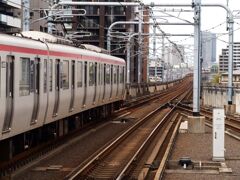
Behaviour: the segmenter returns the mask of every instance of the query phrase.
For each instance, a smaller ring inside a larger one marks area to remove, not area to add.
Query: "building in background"
[[[44,0],[30,0],[30,10],[31,8],[30,17],[30,30],[33,31],[48,32],[48,20],[46,17],[48,14],[48,10],[53,4],[53,0],[46,1]],[[64,33],[64,29],[66,28],[67,31],[71,31],[72,29],[72,18],[58,18],[53,25],[53,34],[58,35],[63,35]],[[71,14],[72,12],[69,10],[65,10],[63,13]],[[65,27],[63,27],[64,24]],[[61,0],[63,1],[65,0]],[[71,0],[67,0],[69,1]]]
[[[180,65],[183,61],[184,63],[184,56],[185,52],[184,50],[184,46],[181,45],[171,44],[165,48],[166,53],[165,57],[164,62],[170,66],[175,67],[180,67]]]
[[[220,56],[219,57],[219,72],[221,73],[228,72],[228,45],[226,49],[222,49],[222,52]],[[240,70],[240,42],[235,42],[233,46],[233,70]]]
[[[0,1],[0,32],[11,34],[12,33],[20,32],[21,30],[21,0],[13,0],[9,1]]]
[[[216,62],[216,34],[208,32],[202,32],[202,56],[203,60],[202,67],[204,70],[210,70],[210,69]]]
[[[63,7],[67,9],[64,13],[71,14],[78,14],[83,13],[77,9],[82,9],[86,10],[86,15],[82,16],[62,17],[64,18],[59,17],[53,21],[53,35],[63,35],[75,33],[80,37],[76,39],[82,44],[89,44],[97,46],[101,48],[107,49],[107,30],[111,24],[117,21],[129,21],[138,20],[139,18],[133,7],[129,6],[93,6],[89,5],[87,6],[79,6],[73,7],[78,10],[71,10],[72,7],[68,6]],[[3,26],[1,26],[1,31],[10,32],[20,32],[26,19],[21,11],[21,6],[22,0],[13,0],[11,4],[7,0],[4,4],[1,0],[0,9],[8,15],[0,15],[0,21]],[[29,30],[32,31],[48,32],[48,27],[49,19],[47,18],[49,8],[58,1],[52,0],[30,0],[29,11],[30,15]],[[147,66],[149,50],[149,37],[143,37],[142,48],[142,63],[140,71],[138,68],[138,48],[140,45],[137,40],[133,40],[131,51],[131,82],[137,82],[138,72],[142,71],[142,77],[141,81],[147,82]],[[111,55],[126,59],[126,39],[112,38],[111,45]],[[112,32],[117,36],[135,32],[139,32],[138,25],[118,25],[113,28]],[[144,9],[143,13],[144,15],[143,22],[149,22],[148,10]],[[143,25],[142,33],[149,33],[149,25]],[[130,2],[134,0],[120,0],[117,2]],[[89,34],[84,38],[83,34]],[[82,0],[71,0],[76,2]],[[93,0],[85,0],[91,2]],[[19,11],[15,11],[15,9],[19,9]],[[18,14],[19,18],[16,18]],[[104,0],[99,1],[105,2]],[[57,13],[53,11],[52,13]]]
[[[87,5],[89,6],[76,6],[77,9],[86,9],[86,16],[78,16],[74,17],[73,31],[84,33],[91,33],[90,37],[79,38],[79,41],[83,44],[90,44],[98,46],[102,48],[107,49],[107,32],[108,28],[113,22],[120,21],[128,21],[132,19],[132,8],[124,6],[93,6]],[[111,50],[112,50],[111,54],[125,59],[125,46],[126,46],[125,42],[120,42],[120,40],[112,38],[111,44]],[[126,25],[118,25],[113,28],[113,32],[128,32],[130,27]],[[125,2],[122,0],[118,1],[121,2]],[[77,1],[79,0],[72,0]],[[85,0],[88,1],[90,0]]]
[[[78,6],[77,9],[85,9],[87,14],[84,16],[74,17],[73,31],[84,33],[92,33],[90,37],[79,38],[79,41],[83,44],[90,44],[98,46],[102,48],[107,49],[107,33],[109,26],[113,23],[117,21],[131,21],[135,19],[138,20],[138,15],[135,11],[133,7],[129,6],[128,7],[124,6]],[[126,59],[126,53],[127,55],[126,46],[126,39],[114,38],[114,36],[111,40],[111,55]],[[131,63],[130,72],[131,82],[137,82],[138,75],[138,71],[137,58],[138,52],[137,52],[139,45],[137,40],[133,40],[131,48]],[[149,37],[145,37],[143,41],[142,66],[142,81],[146,82],[147,76],[147,66]],[[122,36],[129,32],[138,32],[138,25],[115,25],[112,30],[112,35],[118,36]],[[148,11],[144,10],[144,21],[149,22]],[[149,25],[143,25],[143,33],[149,33]],[[121,2],[130,2],[133,0],[120,0],[118,1],[121,5]],[[99,0],[104,2],[104,0]],[[73,1],[79,1],[75,0]]]
[[[157,59],[157,61],[154,59],[150,59],[149,66],[149,80],[150,82],[154,82],[156,81],[158,82],[163,80],[163,63],[161,59],[159,59],[161,58]],[[156,73],[156,77],[155,75]]]

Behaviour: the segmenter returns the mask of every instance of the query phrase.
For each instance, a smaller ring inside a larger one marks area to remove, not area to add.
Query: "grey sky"
[[[202,10],[202,30],[207,30],[214,33],[227,33],[226,28],[226,12],[225,10],[221,8],[203,7]],[[193,27],[189,26],[170,26],[163,26],[162,29],[167,33],[193,33]],[[226,47],[227,45],[228,39],[228,35],[226,35],[218,37],[217,44],[217,59],[218,61],[218,56],[221,51],[221,49]],[[169,4],[184,3],[191,4],[193,0],[142,0],[145,2],[149,2],[151,1],[157,3],[165,3]],[[240,41],[240,19],[236,19],[235,20],[234,29],[236,30],[234,36],[234,41]],[[193,42],[193,38],[185,40],[184,41],[185,37],[172,37],[171,40],[177,41],[181,41],[178,43],[187,44],[192,44]],[[229,6],[232,11],[235,10],[240,10],[239,1],[240,0],[229,0]],[[226,5],[227,1],[228,0],[202,0],[202,3],[213,3],[222,4]],[[180,16],[181,18],[186,19],[192,21],[193,15],[192,13],[181,13]],[[176,21],[175,19],[171,19],[168,21],[172,22]],[[240,18],[240,12],[239,14],[239,18]]]

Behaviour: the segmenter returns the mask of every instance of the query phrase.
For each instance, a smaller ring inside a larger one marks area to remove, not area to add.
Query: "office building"
[[[213,64],[214,65],[216,62],[216,34],[208,32],[202,32],[202,56],[203,60],[202,67],[204,70],[209,70]]]

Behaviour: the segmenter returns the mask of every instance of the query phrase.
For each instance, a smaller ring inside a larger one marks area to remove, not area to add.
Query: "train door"
[[[69,110],[70,112],[74,110],[74,106],[75,92],[75,63],[74,59],[71,63],[71,95],[70,106]]]
[[[125,83],[125,76],[126,78],[125,73],[125,67],[122,67],[122,78],[121,76],[122,80],[122,95],[124,95],[125,91],[125,85],[124,87]]]
[[[100,100],[102,97],[102,83],[101,85],[102,78],[101,74],[102,72],[102,68],[101,70],[102,64],[99,63],[98,66],[98,77],[97,75],[98,79],[98,89],[97,87],[98,91],[98,95],[97,99],[98,97],[98,102],[102,103],[100,101]]]
[[[13,110],[14,88],[14,56],[7,56],[6,63],[6,98],[6,104],[3,128],[3,132],[9,131],[11,127],[12,120],[13,114]]]
[[[60,84],[61,86],[60,81],[61,83],[60,76],[60,61],[58,58],[55,62],[55,101],[54,105],[53,116],[57,116],[59,106],[60,90]]]
[[[86,104],[87,93],[88,79],[87,77],[88,73],[88,62],[85,61],[84,64],[84,94],[83,105],[85,108]]]
[[[36,123],[38,115],[39,109],[39,103],[40,85],[40,58],[35,58],[35,60],[30,62],[30,72],[31,84],[31,88],[30,90],[32,94],[33,92],[34,101],[33,106],[33,110],[31,120],[31,124]]]
[[[77,61],[75,64],[75,78],[74,78],[76,85],[75,84],[74,99],[74,110],[75,112],[79,112],[82,108],[83,104],[84,88],[83,82],[84,83],[83,79],[84,75],[84,63],[81,61]]]

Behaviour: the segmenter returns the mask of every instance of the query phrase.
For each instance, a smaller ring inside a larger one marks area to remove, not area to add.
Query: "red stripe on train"
[[[112,60],[108,59],[99,58],[90,56],[76,54],[53,51],[50,51],[49,54],[51,56],[65,57],[70,58],[75,58],[83,60],[89,60],[100,61],[108,63],[113,63],[117,64],[124,65],[125,63]],[[39,55],[48,55],[48,51],[46,50],[35,49],[22,47],[8,45],[4,45],[0,44],[0,50],[5,51],[15,52],[22,53],[32,54]]]

